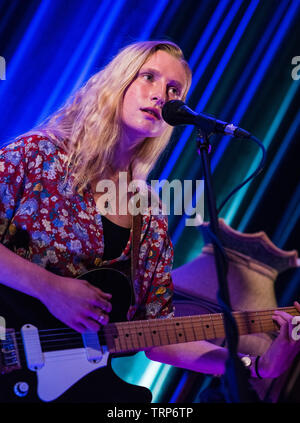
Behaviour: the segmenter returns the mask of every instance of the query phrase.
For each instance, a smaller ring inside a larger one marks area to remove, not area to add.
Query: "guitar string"
[[[116,328],[129,332],[133,330],[136,331],[150,328],[152,322],[144,321],[140,321],[139,323],[131,322],[119,322],[116,324],[112,323],[113,328],[106,327],[100,331],[106,335],[114,335],[116,332]],[[208,319],[204,320],[197,318],[195,322],[192,322],[194,316],[188,316],[190,319],[180,320],[181,328],[190,322],[195,328],[209,325],[211,328],[222,327],[224,326],[223,321],[223,316],[217,318],[219,319],[214,318],[215,321]],[[62,328],[56,329],[39,330],[40,339],[68,335],[79,338],[81,334],[69,328]],[[249,319],[246,321],[241,317],[236,318],[237,324],[242,327],[256,324],[257,325],[264,325],[266,321],[275,324],[270,316],[258,317],[253,315],[253,319]],[[173,328],[179,323],[177,319],[173,319],[177,322],[168,322],[164,321],[163,327],[155,326],[154,330],[161,330]],[[22,332],[15,332],[17,340],[23,339],[21,333]],[[60,332],[52,334],[51,331]],[[125,326],[129,324],[129,329]]]
[[[118,339],[119,347],[115,347],[110,351],[120,353],[124,352],[145,350],[148,346],[161,345],[166,345],[166,343],[161,341],[161,336],[166,335],[168,339],[168,344],[176,344],[185,342],[196,341],[197,337],[195,335],[194,339],[188,340],[182,339],[178,340],[177,334],[175,333],[176,339],[171,341],[167,330],[164,332],[165,326],[172,326],[172,329],[174,329],[174,321],[169,323],[162,328],[156,328],[157,334],[159,339],[154,340],[150,329],[154,330],[150,326],[151,321],[139,321],[140,327],[137,329],[149,331],[143,335],[144,340],[138,337],[137,338],[138,341],[143,341],[142,344],[138,342],[139,346],[133,346],[131,339],[121,339],[120,338],[125,335],[121,332]],[[84,356],[86,359],[85,351],[83,345],[79,348],[74,348],[73,352],[66,353],[66,350],[62,350],[65,352],[57,351],[52,351],[51,359],[56,360],[59,358],[68,359],[72,358],[73,359]],[[257,316],[258,312],[252,312],[255,316],[253,317],[260,318],[255,323],[261,324],[261,321],[266,321],[267,319],[269,325],[272,325],[267,329],[265,326],[264,332],[270,331],[274,331],[274,322],[270,317],[273,313],[275,309],[272,309],[271,312],[269,310],[265,310],[258,313],[261,315],[262,313],[266,318],[262,318],[259,316]],[[214,314],[209,317],[202,318],[202,322],[192,325],[191,329],[194,331],[200,328],[202,332],[201,333],[202,337],[204,334],[204,339],[208,328],[203,328],[203,324],[204,320],[209,321],[211,325],[216,327],[216,322],[212,322],[212,318],[217,315],[223,319],[223,315],[218,313]],[[68,331],[72,338],[68,338],[63,340],[71,340],[75,342],[79,342],[79,339],[82,343],[81,335],[77,332],[72,332]],[[182,323],[189,323],[196,316],[185,316],[184,322],[182,318]],[[56,332],[62,330],[59,328],[50,329],[44,330],[46,332],[52,331]],[[106,333],[100,332],[102,333],[98,335],[100,340],[105,338]],[[284,308],[284,310],[293,311],[297,313],[296,309],[290,307],[288,308]],[[239,326],[245,326],[248,330],[248,322],[245,322],[243,318],[242,325]],[[152,338],[152,342],[149,343],[152,345],[147,345],[147,336]],[[62,346],[60,340],[52,340],[53,343],[58,343],[58,346]],[[224,337],[224,331],[221,332],[223,333],[219,335],[215,332],[216,337]],[[118,325],[122,324],[126,327],[127,322],[120,322]],[[115,331],[111,332],[107,331],[107,335],[111,335],[111,333],[115,333]],[[223,322],[221,321],[218,325],[223,327]],[[65,343],[64,346],[70,346],[70,343]],[[241,312],[244,314],[249,314],[249,312]],[[242,318],[244,316],[237,316],[238,318]],[[187,328],[182,327],[181,329],[186,330]],[[45,341],[42,341],[41,344],[45,344]],[[196,319],[199,320],[199,315]],[[76,339],[73,339],[75,334]],[[247,331],[248,334],[252,332]],[[131,323],[136,323],[134,322],[128,322]],[[213,326],[213,331],[215,329]],[[177,328],[178,330],[181,328]]]
[[[64,352],[58,351],[53,351],[50,358],[48,357],[46,358],[51,360],[55,360],[63,358],[64,360],[72,358],[77,358],[82,357],[87,358],[83,347],[79,348],[76,348],[75,351],[71,351],[67,353],[65,349]],[[120,346],[116,351],[110,350],[113,352],[117,352],[119,353],[132,351],[130,352],[136,352],[141,350],[145,350],[150,345],[146,345],[144,342],[143,345],[133,346],[132,343],[129,347],[125,340],[125,347],[121,345],[121,349]],[[180,343],[185,342],[190,342],[183,339],[182,338],[181,342],[177,339],[173,341],[168,340],[167,344],[176,344]],[[156,343],[152,340],[150,347],[154,345],[156,345]],[[158,346],[162,344],[160,339]],[[167,331],[166,333],[167,337],[169,338]],[[163,343],[164,346],[167,343]],[[124,341],[123,339],[123,343],[124,345]]]
[[[47,361],[50,360],[56,360],[59,358],[68,359],[73,358],[84,357],[86,360],[86,353],[84,347],[82,346],[81,348],[77,348],[73,351],[65,352],[69,350],[65,350],[64,352],[60,351],[53,351],[51,355],[47,357]],[[130,346],[127,345],[124,349],[124,347],[116,351],[120,353],[124,352],[128,352],[132,351],[136,352],[138,351],[147,349],[148,346],[144,344],[145,345],[133,346],[134,345]],[[178,340],[178,339],[173,342],[169,340],[168,344],[175,344],[187,342],[190,342],[183,339],[179,341]],[[159,342],[157,346],[162,345],[166,345],[166,344]],[[150,347],[156,344],[152,342],[150,346]]]
[[[176,338],[171,341],[168,335],[168,331],[164,332],[158,332],[156,340],[154,340],[151,333],[148,334],[148,338],[150,335],[152,339],[149,346],[149,338],[148,339],[142,338],[137,337],[136,340],[142,342],[138,342],[138,345],[134,345],[132,339],[125,339],[121,334],[117,341],[120,345],[114,345],[111,349],[112,352],[133,351],[133,350],[144,349],[148,347],[155,346],[171,344],[171,343],[175,344],[184,342],[188,342],[206,339],[214,339],[214,337],[205,335],[202,330],[201,337],[193,335],[191,339],[185,336],[179,340],[175,333]],[[65,347],[71,347],[70,342],[61,343],[54,340],[52,346],[52,347],[56,344],[58,348]],[[266,332],[271,331],[269,332],[274,332],[274,328],[275,327],[271,326],[267,329],[266,327]],[[215,333],[215,338],[224,337],[224,332],[221,334]],[[160,338],[164,336],[168,338],[167,342],[162,341]],[[82,344],[76,348],[85,348]],[[21,345],[21,349],[24,350],[23,345]],[[40,343],[45,347],[44,342]],[[32,341],[33,345],[37,342]],[[30,345],[30,341],[29,341],[27,345]],[[258,331],[253,333],[260,333]],[[78,343],[79,339],[75,341]],[[106,342],[103,343],[106,344]]]
[[[213,315],[212,315],[208,318],[202,319],[203,321],[193,325],[192,326],[193,331],[194,331],[200,328],[202,330],[202,334],[207,337],[207,334],[204,333],[204,330],[206,333],[208,328],[203,328],[203,324],[205,319],[209,321],[212,327],[212,330],[216,331],[215,332],[215,337],[223,337],[224,335],[223,330],[221,335],[216,332],[219,328],[215,327],[218,326],[222,326],[223,329],[223,322],[217,323],[212,321],[212,318],[217,315],[222,317],[223,318],[222,314],[217,313]],[[72,333],[73,332],[67,332],[73,337],[71,338],[67,338],[50,340],[46,341],[45,340],[41,340],[41,344],[45,346],[45,342],[51,342],[53,347],[53,343],[56,344],[61,347],[64,346],[70,346],[70,342],[66,343],[66,342],[62,344],[62,341],[65,341],[82,342],[80,334],[76,332]],[[274,326],[275,324],[272,319],[270,320],[270,316],[266,316],[266,313],[267,314],[271,315],[269,310],[262,310],[264,311],[260,311],[259,314],[264,314],[267,318],[262,319],[261,317],[254,323],[261,324],[259,325],[265,324],[262,322],[267,320],[271,325],[272,326],[269,328],[263,328],[264,332],[269,331],[274,331],[274,329],[278,329]],[[150,326],[149,321],[141,321],[140,324],[139,330],[145,330],[150,331],[150,332],[147,334],[152,336]],[[114,331],[110,331],[106,330],[107,331],[102,332],[97,336],[99,336],[99,340],[102,341],[102,340],[106,341],[106,338],[114,334],[115,334],[115,329]],[[248,329],[250,323],[242,321],[239,325],[241,330],[246,327]],[[187,323],[192,320],[194,316],[184,316],[185,318],[183,323]],[[159,335],[163,336],[164,332],[163,334],[164,329],[166,329],[166,333],[168,328],[163,327],[165,328],[159,328],[158,335]],[[283,308],[281,309],[297,312],[295,308],[291,307],[287,308]],[[174,321],[172,322],[168,322],[168,325],[163,325],[166,326],[172,326],[172,329],[174,329]],[[17,343],[19,343],[20,339],[20,335],[16,337],[18,338]],[[124,338],[124,334],[120,333],[118,338],[123,336]],[[129,322],[119,322],[126,325]],[[251,312],[254,313],[256,318],[258,317],[256,316],[258,312]],[[57,328],[52,331],[58,331],[61,329]],[[275,309],[272,309],[271,312],[272,315]],[[182,327],[183,331],[184,331],[188,328],[186,328]],[[45,336],[56,336],[55,334],[53,335],[49,335],[49,334]],[[197,340],[197,336],[195,336],[193,340]],[[244,316],[237,316],[238,318],[242,318]],[[249,312],[242,312],[242,313],[246,314],[245,313],[249,314]],[[48,332],[53,330],[43,330]],[[247,333],[252,333],[248,330],[247,330]],[[210,335],[209,337],[207,338],[212,339]],[[127,341],[132,342],[132,341],[128,339]],[[198,315],[197,320],[199,320],[199,316]],[[130,322],[131,324],[136,322]],[[156,332],[158,328],[156,326]],[[76,339],[73,339],[75,335]],[[121,328],[119,329],[125,329],[123,328],[119,327]],[[257,332],[261,332],[262,330],[261,330]],[[239,313],[241,312],[237,312],[235,313]],[[133,329],[137,330],[137,328]],[[127,332],[129,331],[125,331],[125,333]],[[141,339],[137,337],[137,339]],[[22,340],[21,338],[21,342],[22,344]],[[147,327],[145,327],[146,324]],[[145,336],[145,334],[142,335]],[[180,329],[179,327],[178,330]],[[43,337],[42,335],[41,338]],[[126,339],[125,342],[126,344]]]
[[[65,352],[69,350],[65,350],[64,352],[60,351],[53,351],[50,357],[47,357],[47,359],[55,359],[61,357],[65,359],[72,357],[86,356],[84,355],[86,354],[84,349],[83,346],[80,349],[78,348],[73,351]],[[125,347],[121,345],[121,349],[118,350],[118,352],[127,351],[137,351],[147,349],[148,345],[142,344],[144,345],[133,346],[132,343],[129,347],[125,340],[122,340],[124,341],[119,343],[121,344],[125,342]],[[174,342],[171,342],[167,332],[166,333],[168,340],[167,344],[177,344],[179,343],[190,342],[183,339],[179,341],[178,339],[174,340]],[[164,345],[167,343],[162,343],[160,338],[158,345]],[[155,343],[152,339],[151,345],[150,346],[156,345],[155,344]]]
[[[195,326],[199,325],[201,326],[209,324],[211,326],[223,326],[223,321],[224,317],[223,314],[215,313],[210,318],[206,317],[205,318],[197,316],[183,316],[180,320],[177,318],[173,319],[163,320],[162,325],[165,327],[172,327],[178,323],[184,325],[191,322]],[[267,311],[267,314],[264,310],[264,314],[262,317],[260,312],[253,312],[254,316],[250,316],[248,312],[242,312],[248,315],[245,316],[236,316],[237,325],[245,325],[250,324],[250,322],[258,324],[263,324],[267,321],[274,322],[271,316],[274,314]],[[149,328],[149,327],[153,321],[149,321],[137,321],[110,323],[107,325],[112,325],[104,329],[105,335],[114,334],[116,328],[123,329],[129,326],[128,331],[133,330],[129,327],[132,326],[136,330],[145,327]],[[46,338],[46,337],[67,335],[76,336],[80,336],[80,333],[66,327],[67,328],[40,329],[39,332],[40,338]],[[21,336],[21,332],[15,332],[16,335],[20,340]],[[157,324],[159,322],[155,322],[155,330],[157,329],[161,330]],[[50,332],[59,332],[53,334]],[[247,317],[247,321],[245,321],[245,317]]]
[[[114,328],[105,328],[101,330],[98,336],[112,336],[116,334],[116,329],[119,329],[119,331],[123,331],[126,333],[134,332],[138,332],[145,329],[155,331],[167,331],[176,327],[176,323],[172,322],[167,324],[165,323],[162,328],[155,326],[152,329],[151,324],[135,325],[131,324],[129,328],[125,327],[119,326],[114,325]],[[215,327],[217,330],[221,327],[224,328],[224,322],[207,320],[207,321],[192,322],[186,321],[176,328],[178,330],[185,330],[190,329],[193,327],[197,329],[200,328],[213,330]],[[62,339],[57,337],[60,336],[70,335],[69,339],[76,338],[81,339],[81,333],[74,331],[75,332],[69,331],[67,332],[63,330],[58,334],[56,333],[52,334],[48,332],[52,330],[49,329],[47,334],[41,334],[42,330],[38,332],[40,334],[39,338],[45,343],[53,341],[48,338],[55,337],[59,343]],[[276,324],[272,319],[267,317],[262,319],[262,318],[251,321],[246,321],[242,320],[237,323],[240,328],[245,328],[257,325],[261,326],[268,322],[275,326]],[[16,332],[16,340],[23,340],[21,332]],[[190,323],[191,323],[191,327],[183,327]],[[28,335],[34,337],[36,335]]]

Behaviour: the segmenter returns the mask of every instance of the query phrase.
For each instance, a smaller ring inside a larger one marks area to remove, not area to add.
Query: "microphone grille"
[[[186,104],[182,101],[178,100],[171,100],[167,102],[166,102],[162,109],[162,116],[163,118],[169,125],[174,126],[178,125],[182,123],[178,118],[179,110],[179,108]]]

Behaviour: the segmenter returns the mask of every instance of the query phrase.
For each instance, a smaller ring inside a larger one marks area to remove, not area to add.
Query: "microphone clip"
[[[209,142],[209,137],[214,134],[211,131],[210,134],[207,134],[206,131],[203,130],[203,127],[196,126],[197,134],[197,151],[200,156],[202,150],[204,150],[209,154],[211,153],[212,149],[211,145]]]

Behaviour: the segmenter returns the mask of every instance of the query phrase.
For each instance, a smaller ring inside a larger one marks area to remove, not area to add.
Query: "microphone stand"
[[[233,402],[237,403],[244,402],[255,402],[259,401],[258,396],[250,386],[248,379],[250,375],[249,371],[243,364],[237,354],[239,337],[236,322],[232,315],[228,288],[227,275],[228,267],[226,257],[222,247],[219,235],[219,225],[215,197],[213,189],[210,165],[208,155],[212,149],[208,139],[213,132],[213,126],[208,122],[205,129],[203,122],[200,127],[197,127],[197,151],[201,158],[203,168],[205,184],[205,189],[208,203],[208,207],[210,218],[210,229],[213,234],[212,241],[219,286],[219,302],[223,310],[225,333],[229,354],[226,364],[225,378],[226,388],[228,387],[227,402]]]

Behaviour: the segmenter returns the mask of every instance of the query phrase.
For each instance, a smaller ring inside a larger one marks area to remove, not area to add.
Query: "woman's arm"
[[[1,271],[0,278],[0,283],[36,298],[42,302],[54,316],[72,328],[80,332],[88,330],[97,331],[100,327],[99,320],[101,316],[103,325],[108,322],[108,314],[111,309],[110,294],[106,294],[86,281],[59,276],[46,270],[42,267],[23,258],[5,246],[9,244],[11,240],[5,237],[9,232],[12,219],[17,209],[29,200],[30,202],[34,197],[35,187],[41,186],[41,176],[44,167],[48,168],[56,151],[50,141],[40,136],[33,135],[21,139],[0,150],[0,267]],[[47,180],[47,172],[44,176]],[[20,228],[23,223],[19,223]]]
[[[1,244],[0,245],[0,266],[1,270],[0,283],[14,289],[36,298],[42,302],[54,316],[75,330],[82,333],[87,330],[96,331],[100,330],[100,325],[97,321],[101,315],[103,317],[102,324],[108,323],[108,314],[111,310],[110,295],[103,292],[84,280],[58,276],[48,271],[42,267],[24,259]]]
[[[23,258],[10,250],[1,244],[0,245],[0,265],[1,271],[0,282],[5,285],[12,288],[34,297],[42,301],[43,297],[43,293],[45,293],[47,286],[51,285],[55,276],[43,268]]]
[[[144,353],[147,357],[152,360],[198,372],[207,374],[222,375],[225,371],[225,365],[228,355],[227,349],[218,346],[206,341],[198,341],[152,348]]]
[[[199,341],[159,347],[155,347],[145,352],[147,357],[152,360],[157,361],[198,372],[208,374],[215,374],[220,375],[225,372],[225,367],[228,354],[228,350],[206,341]],[[278,324],[280,328],[278,336],[272,343],[268,349],[260,358],[258,365],[259,375],[263,378],[274,378],[279,376],[289,368],[300,349],[300,341],[293,340],[292,333],[293,326],[292,323],[293,316],[281,311],[275,311],[273,318]],[[258,378],[255,367],[255,361],[256,357],[251,357],[252,363],[249,368],[251,377]],[[300,304],[296,301],[294,304],[300,315]],[[238,355],[242,357],[243,353]]]

